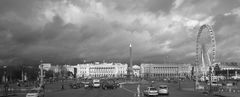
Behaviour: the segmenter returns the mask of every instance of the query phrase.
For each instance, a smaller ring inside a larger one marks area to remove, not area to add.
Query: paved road
[[[78,89],[70,89],[70,86],[69,88],[68,84],[69,83],[65,84],[65,90],[61,90],[61,84],[63,83],[57,83],[53,84],[50,84],[46,85],[46,91],[45,97],[135,97],[135,96],[137,93],[137,84],[131,84],[123,85],[122,88],[120,88],[112,90],[102,90],[101,88],[99,89],[86,89],[82,88]],[[192,88],[194,85],[195,84],[191,81],[184,81],[186,82],[181,82],[182,91],[178,90],[178,84],[176,83],[158,82],[152,85],[155,86],[159,86],[159,84],[168,84],[170,88],[170,95],[166,97],[214,97],[212,96],[204,95],[201,93],[191,91],[193,90]],[[142,94],[143,89],[149,86],[150,82],[142,82],[140,88]],[[18,96],[12,96],[15,97],[25,97],[26,94],[24,92],[21,94],[16,95]],[[235,97],[240,97],[239,94],[235,94],[238,96],[232,96]],[[144,97],[142,96],[144,95],[140,94],[141,97]],[[165,96],[161,96],[159,97],[163,97]],[[226,94],[225,92],[224,94]]]
[[[103,90],[99,88],[89,89],[79,88],[81,89],[71,89],[60,91],[53,92],[47,93],[46,92],[45,97],[134,97],[134,94],[130,92],[127,92],[126,90],[119,88],[120,89],[107,90]],[[23,93],[22,95],[18,95],[17,97],[24,97]]]
[[[110,90],[102,90],[101,88],[87,89],[82,88],[78,89],[67,89],[62,91],[48,92],[45,95],[45,97],[136,97],[137,87],[137,85],[125,85],[121,88]],[[213,96],[207,96],[200,93],[187,91],[179,91],[177,87],[173,85],[170,85],[170,95],[168,96],[158,96],[161,97],[204,97],[215,97]],[[142,90],[148,85],[143,85],[142,87],[141,85],[141,90]],[[26,95],[22,94],[15,97],[23,97]],[[141,95],[139,96],[143,97],[143,95]]]
[[[205,95],[200,92],[189,91],[185,91],[179,90],[178,85],[174,84],[168,84],[170,93],[169,95],[162,95],[158,97],[215,97],[217,96],[213,96]],[[137,85],[126,85],[121,88],[129,92],[136,93],[137,91]],[[147,85],[146,84],[144,85],[139,86],[141,87],[140,91],[141,89],[141,92],[145,89],[143,88],[145,88],[150,85]],[[155,84],[152,86],[156,87],[160,84]],[[141,97],[145,97],[142,95],[142,93],[141,94]]]

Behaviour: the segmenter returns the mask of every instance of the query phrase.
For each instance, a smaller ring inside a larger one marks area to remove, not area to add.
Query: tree
[[[67,76],[73,76],[74,74],[72,72],[68,71],[67,72]]]
[[[61,66],[60,69],[60,78],[63,79],[67,77],[67,72],[68,74],[67,69],[67,68],[63,66]]]
[[[216,64],[214,67],[214,71],[215,75],[219,75],[221,68],[220,69],[219,64]]]
[[[45,78],[50,79],[48,78],[53,77],[53,73],[55,73],[51,70],[47,71],[45,73]]]

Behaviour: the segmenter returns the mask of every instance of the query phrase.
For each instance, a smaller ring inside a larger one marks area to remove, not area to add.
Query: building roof
[[[236,69],[240,69],[240,67],[237,63],[229,62],[230,63],[225,62],[221,62],[219,65],[220,68],[224,70],[231,70]]]
[[[164,64],[156,64],[148,63],[144,63],[140,65],[145,67],[146,65],[148,67],[149,66],[162,67],[176,67],[183,66],[183,64],[170,64],[172,63],[166,64],[168,63]]]
[[[135,65],[131,68],[136,69],[140,69],[140,66],[136,65]]]

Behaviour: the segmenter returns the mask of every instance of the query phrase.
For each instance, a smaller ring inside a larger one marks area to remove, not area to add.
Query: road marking
[[[129,89],[123,87],[121,88],[131,93],[135,94],[136,92],[133,91]]]
[[[140,97],[140,85],[138,85],[137,90],[137,97]]]

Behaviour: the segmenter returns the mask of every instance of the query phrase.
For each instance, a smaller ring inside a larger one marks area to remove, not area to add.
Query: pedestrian
[[[63,90],[64,89],[64,85],[62,83],[61,89]]]
[[[17,86],[20,87],[20,83],[18,82],[17,81]]]
[[[151,87],[153,87],[154,81],[151,81]]]
[[[9,87],[8,83],[5,83],[4,86],[5,91],[4,89],[5,93],[5,96],[7,97],[8,93],[8,89]]]
[[[45,89],[45,84],[44,84],[40,87],[43,89]]]

